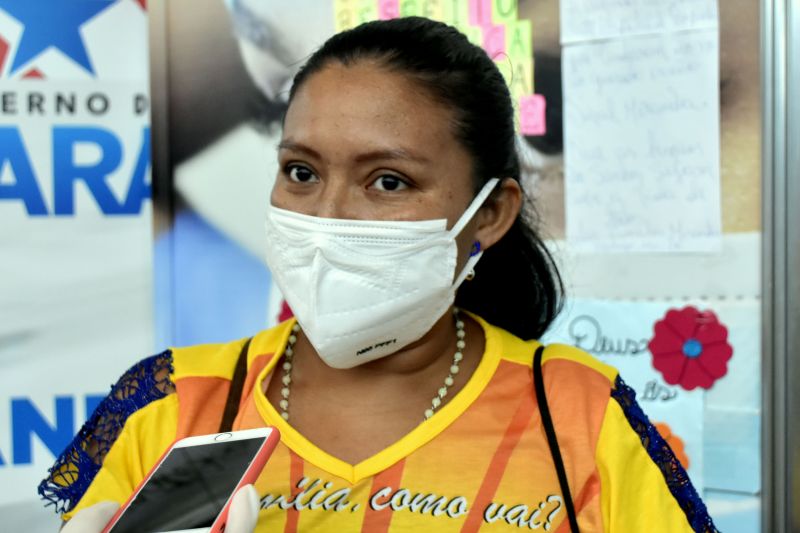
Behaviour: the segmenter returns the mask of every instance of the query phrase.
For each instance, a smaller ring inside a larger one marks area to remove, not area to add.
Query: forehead
[[[312,74],[297,91],[288,110],[284,124],[284,136],[302,142],[325,145],[333,142],[338,150],[379,145],[413,150],[431,156],[450,150],[461,151],[453,132],[453,111],[432,97],[430,91],[409,76],[389,69],[372,61],[361,61],[348,66],[335,62]]]

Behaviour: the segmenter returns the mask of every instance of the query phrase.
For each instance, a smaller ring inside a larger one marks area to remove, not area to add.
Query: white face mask
[[[457,253],[456,237],[479,209],[500,180],[490,179],[451,230],[446,229],[446,219],[415,221],[374,221],[321,218],[269,206],[267,212],[267,261],[276,282],[309,340],[324,361],[333,368],[350,368],[393,353],[422,337],[453,303],[457,289],[479,260],[483,252],[472,254],[461,272],[455,276]]]

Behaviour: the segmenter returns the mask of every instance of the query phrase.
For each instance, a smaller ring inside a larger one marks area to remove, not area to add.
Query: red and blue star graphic
[[[5,60],[7,53],[9,47],[7,42],[0,35],[0,73],[2,73],[5,64]]]
[[[51,47],[55,47],[91,74],[95,72],[80,31],[82,25],[119,0],[78,0],[74,1],[60,0],[0,0],[0,8],[24,25],[24,30],[12,62],[10,70],[12,74],[40,54]],[[5,53],[0,53],[0,71],[5,61]],[[8,44],[4,42],[0,44],[0,52],[4,52],[2,48],[8,49]],[[145,5],[143,0],[139,4]]]

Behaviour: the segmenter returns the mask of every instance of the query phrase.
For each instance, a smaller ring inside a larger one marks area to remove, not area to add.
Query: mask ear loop
[[[452,239],[454,239],[472,219],[477,212],[481,207],[500,181],[498,178],[491,178],[484,186],[449,232]],[[469,257],[466,263],[454,282],[454,286],[458,287],[469,275],[473,271],[474,267],[483,255],[482,249]]]

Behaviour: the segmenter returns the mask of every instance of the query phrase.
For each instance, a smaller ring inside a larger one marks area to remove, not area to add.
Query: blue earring
[[[474,241],[470,254],[470,258],[478,254],[481,250],[481,246],[479,241]]]

